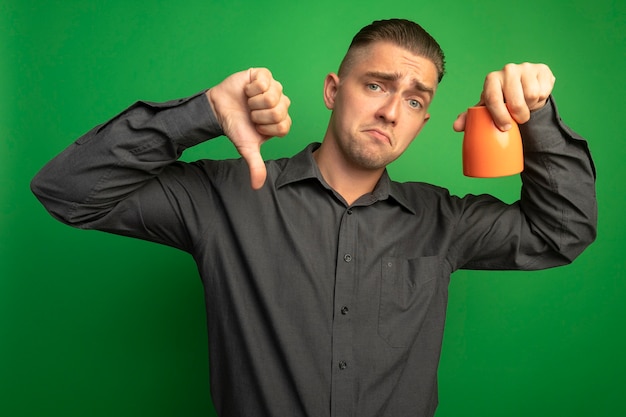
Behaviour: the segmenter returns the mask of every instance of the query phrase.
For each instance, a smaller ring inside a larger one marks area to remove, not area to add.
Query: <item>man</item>
[[[530,270],[568,264],[594,239],[596,228],[595,171],[585,142],[559,120],[551,95],[554,77],[546,65],[509,65],[487,76],[480,102],[488,107],[499,128],[508,129],[512,117],[521,124],[526,157],[520,202],[509,205],[487,195],[459,198],[438,187],[420,183],[399,184],[389,179],[385,167],[405,150],[429,119],[428,109],[444,73],[444,58],[438,44],[416,23],[397,19],[375,22],[357,33],[337,74],[326,76],[323,99],[332,113],[322,144],[311,144],[295,157],[263,162],[258,149],[271,136],[284,136],[290,128],[289,100],[267,69],[252,69],[232,75],[218,85],[194,97],[161,104],[139,102],[110,121],[93,129],[42,169],[32,183],[33,191],[55,217],[75,227],[97,229],[167,244],[189,252],[197,262],[206,296],[213,401],[219,416],[433,416],[438,402],[436,374],[441,347],[450,273],[461,268]],[[244,158],[226,161],[204,160],[189,164],[177,161],[184,149],[223,133],[230,139]],[[464,130],[463,114],[454,123],[455,130]]]

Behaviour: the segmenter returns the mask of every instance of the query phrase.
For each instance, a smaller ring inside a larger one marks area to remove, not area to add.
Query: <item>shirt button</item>
[[[347,315],[348,311],[349,313],[349,308],[347,306],[343,306],[341,309],[341,314],[343,315]]]
[[[353,213],[352,209],[348,209],[347,212],[348,215],[351,215]]]
[[[338,365],[339,369],[341,370],[345,370],[347,367],[347,363],[344,361],[340,361]]]
[[[351,262],[352,258],[353,257],[349,254],[345,254],[343,259],[344,259],[345,262]]]

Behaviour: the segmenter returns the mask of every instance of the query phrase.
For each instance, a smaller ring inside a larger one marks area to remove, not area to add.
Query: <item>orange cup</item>
[[[470,177],[489,178],[513,175],[522,172],[524,167],[522,141],[518,125],[513,120],[511,129],[507,131],[502,131],[496,127],[485,105],[468,108],[463,143],[463,175]]]

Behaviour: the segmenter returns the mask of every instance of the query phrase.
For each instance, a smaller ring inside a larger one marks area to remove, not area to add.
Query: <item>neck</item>
[[[354,165],[345,160],[340,151],[335,147],[333,142],[325,140],[313,155],[324,179],[349,205],[353,204],[358,198],[373,191],[385,168],[377,169],[365,169]]]

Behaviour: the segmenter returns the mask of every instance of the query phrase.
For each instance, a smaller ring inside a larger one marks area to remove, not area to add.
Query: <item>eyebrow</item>
[[[366,73],[366,76],[381,79],[387,81],[396,81],[401,78],[401,74],[394,72],[393,73],[377,71],[371,71]],[[427,93],[432,97],[434,94],[434,89],[428,86],[422,82],[416,79],[412,79],[413,86],[416,90]]]

